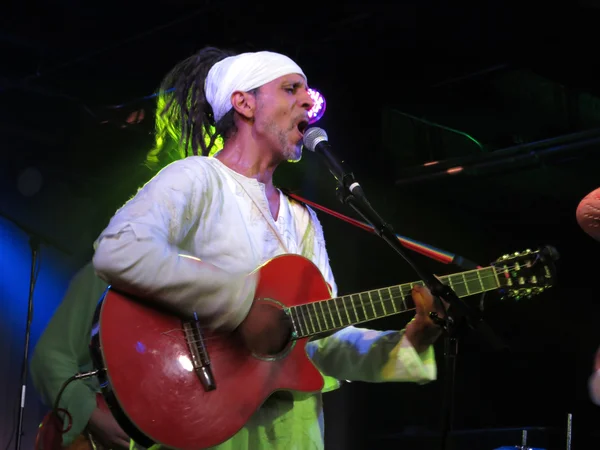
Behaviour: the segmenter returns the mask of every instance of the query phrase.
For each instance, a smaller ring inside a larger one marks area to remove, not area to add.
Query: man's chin
[[[300,145],[294,149],[293,153],[286,158],[288,163],[296,163],[300,161],[302,157],[302,145]]]

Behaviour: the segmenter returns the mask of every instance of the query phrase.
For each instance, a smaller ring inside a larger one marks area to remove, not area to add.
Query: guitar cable
[[[55,400],[54,404],[52,409],[53,413],[59,421],[63,425],[61,429],[61,434],[68,432],[72,426],[72,417],[69,412],[65,409],[58,406],[61,398],[66,388],[71,382],[84,379],[89,378],[98,374],[99,370],[98,369],[90,371],[76,374],[67,379],[63,384],[60,389]],[[58,412],[61,412],[65,415],[62,419]],[[67,420],[67,425],[65,428],[64,421],[65,417]]]

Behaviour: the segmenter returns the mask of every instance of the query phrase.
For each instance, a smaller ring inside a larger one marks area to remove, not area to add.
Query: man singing
[[[176,154],[181,158],[167,165],[116,213],[95,243],[93,266],[98,277],[119,290],[144,298],[151,304],[163,306],[184,319],[196,314],[205,327],[238,335],[250,350],[265,353],[277,352],[287,344],[291,333],[279,310],[252,303],[257,280],[256,268],[277,255],[288,253],[299,254],[314,262],[331,288],[331,297],[337,296],[337,286],[331,270],[322,228],[313,210],[288,198],[273,183],[273,173],[282,162],[301,159],[302,139],[312,104],[304,71],[288,57],[271,51],[233,55],[209,46],[176,65],[162,83],[157,120],[167,121],[161,141],[169,136],[177,136]],[[416,286],[412,294],[418,311],[404,331],[379,332],[351,326],[306,345],[309,356],[325,377],[324,392],[337,388],[341,379],[374,382],[409,381],[423,383],[437,378],[433,346],[441,331],[427,316],[432,310],[444,315],[426,288]],[[322,449],[324,432],[321,394],[278,393],[269,398],[240,431],[214,449]],[[57,388],[44,386],[51,379],[58,384],[58,377],[44,377],[40,374],[68,364],[70,346],[56,330],[73,327],[78,308],[84,310],[87,286],[81,285],[80,299],[76,290],[68,290],[70,308],[60,308],[39,343],[32,367],[39,391],[51,394]],[[125,443],[114,422],[110,432],[98,432],[106,445],[116,447]],[[86,410],[69,436],[74,437],[97,412]],[[69,387],[61,406],[68,409],[78,400],[69,394]],[[71,333],[69,339],[89,340],[89,328],[76,337]],[[155,161],[161,160],[160,148],[151,154]],[[91,323],[88,310],[78,320]]]

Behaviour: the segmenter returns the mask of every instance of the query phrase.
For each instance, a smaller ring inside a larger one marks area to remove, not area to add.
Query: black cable
[[[52,409],[53,414],[60,420],[64,420],[59,416],[59,412],[64,412],[66,416],[69,420],[66,430],[63,425],[63,433],[69,430],[72,424],[72,418],[66,409],[59,408],[60,400],[66,388],[71,382],[91,377],[96,375],[99,371],[98,369],[86,372],[77,374],[72,376],[65,381],[61,387],[55,399]]]

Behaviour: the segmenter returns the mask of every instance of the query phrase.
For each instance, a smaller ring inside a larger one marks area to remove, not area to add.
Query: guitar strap
[[[442,263],[447,264],[451,263],[463,269],[471,270],[481,268],[481,266],[470,260],[461,256],[434,247],[400,235],[396,235],[403,246],[409,249]],[[372,226],[365,223],[349,217],[320,205],[304,198],[292,192],[288,189],[279,188],[283,193],[296,201],[324,212],[332,216],[373,234],[377,234]]]
[[[313,207],[326,213],[360,228],[367,231],[374,233],[373,228],[366,224],[320,205],[297,195],[286,189],[280,188],[280,189],[284,194],[297,201],[306,205]]]

